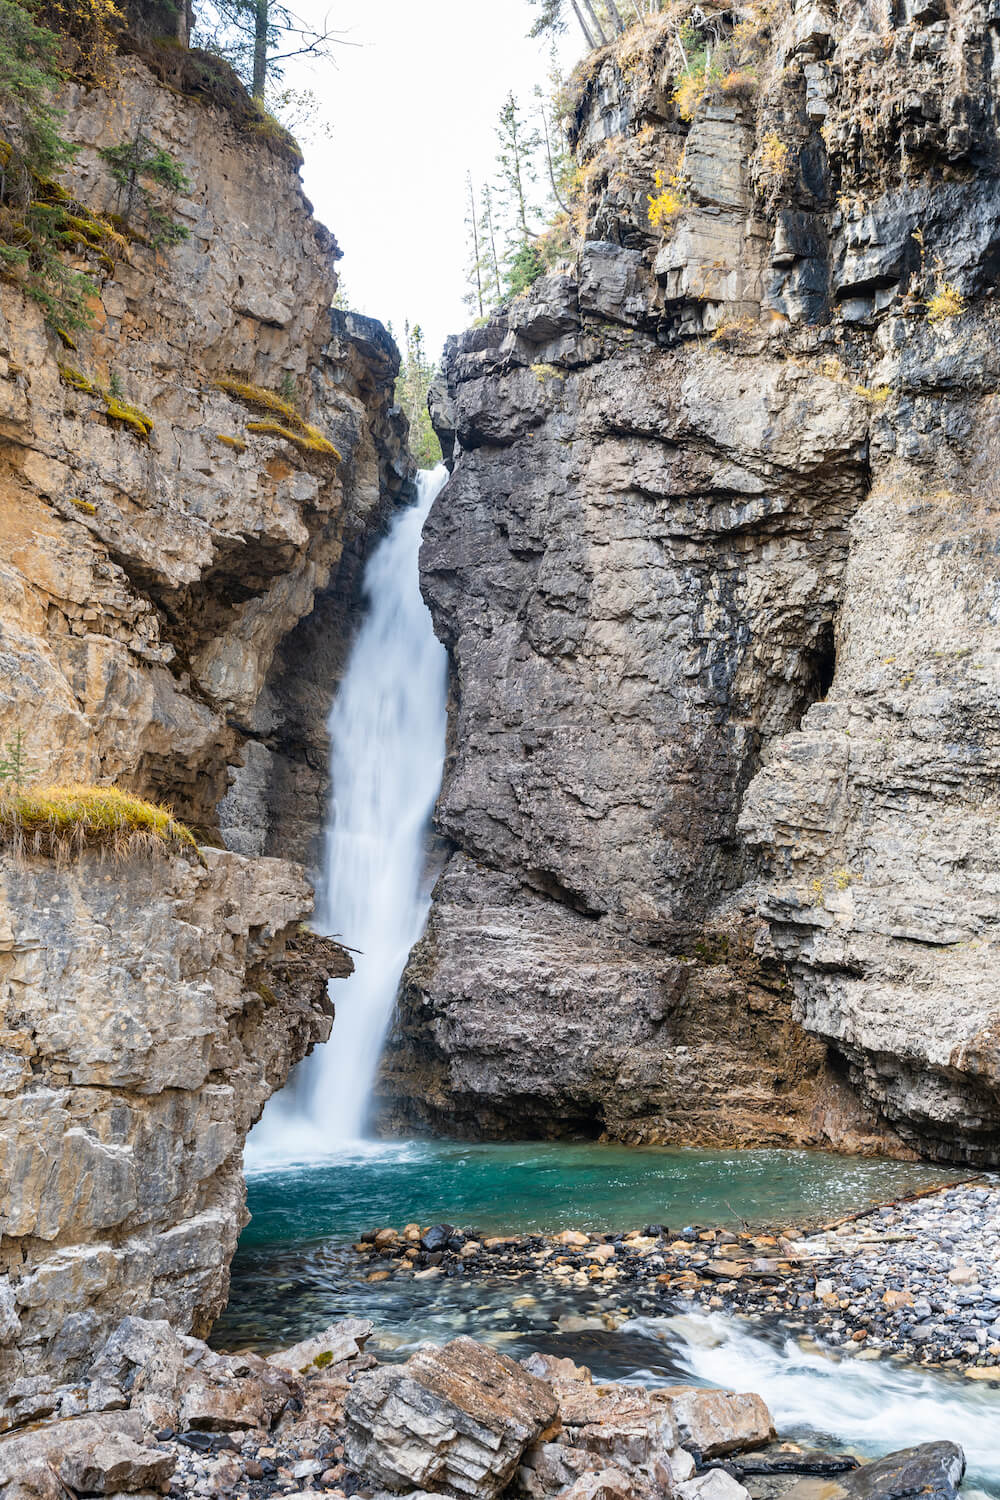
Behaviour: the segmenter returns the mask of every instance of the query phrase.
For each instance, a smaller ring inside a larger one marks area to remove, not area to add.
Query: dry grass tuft
[[[274,421],[268,421],[252,421],[247,423],[247,432],[255,434],[280,438],[293,444],[301,450],[328,455],[340,460],[342,454],[315,428],[300,422],[298,431]]]
[[[961,316],[966,310],[968,304],[959,289],[939,275],[936,279],[934,291],[926,301],[927,319],[930,324],[939,323],[954,317]]]
[[[293,444],[302,452],[331,456],[339,462],[343,458],[338,449],[316,428],[303,419],[290,401],[277,393],[233,378],[226,377],[215,381],[215,386],[251,406],[268,411],[281,420],[252,421],[247,423],[247,433],[281,438]]]
[[[295,423],[299,421],[298,415],[293,405],[275,392],[231,377],[224,377],[215,381],[216,387],[249,405],[258,407],[282,417],[288,422]]]
[[[116,860],[151,852],[192,850],[201,860],[194,835],[165,808],[113,786],[100,787],[75,784],[63,786],[0,788],[0,845],[11,847],[16,855],[35,853],[50,855],[61,863],[89,849],[100,849]]]

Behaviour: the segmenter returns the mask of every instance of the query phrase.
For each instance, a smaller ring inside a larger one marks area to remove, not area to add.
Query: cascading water
[[[306,1059],[284,1091],[274,1097],[248,1141],[249,1165],[321,1156],[362,1135],[380,1052],[407,955],[422,933],[428,910],[425,833],[442,777],[446,728],[446,652],[433,633],[431,618],[419,591],[418,556],[422,527],[448,472],[441,466],[418,477],[418,503],[401,514],[369,560],[363,583],[367,610],[330,716],[332,800],[326,831],[316,924],[320,932],[341,937],[356,952],[354,975],[335,986],[336,1018],[331,1040]]]

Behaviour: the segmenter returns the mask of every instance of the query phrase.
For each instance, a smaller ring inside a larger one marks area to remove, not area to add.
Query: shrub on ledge
[[[64,861],[89,849],[99,849],[118,859],[142,853],[190,850],[198,854],[196,840],[188,828],[174,818],[169,810],[113,786],[100,787],[75,784],[49,787],[7,786],[0,789],[0,845],[11,847],[16,854],[43,853]]]

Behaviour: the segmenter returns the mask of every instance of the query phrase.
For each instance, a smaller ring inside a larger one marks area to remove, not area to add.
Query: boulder
[[[268,1357],[268,1363],[297,1374],[309,1373],[310,1368],[321,1369],[356,1358],[361,1354],[364,1344],[373,1332],[373,1324],[367,1319],[349,1318],[333,1324],[322,1333]]]
[[[773,1421],[765,1404],[758,1395],[690,1387],[679,1387],[657,1392],[658,1396],[668,1402],[678,1427],[681,1443],[706,1458],[717,1457],[765,1445],[776,1437]]]
[[[535,1352],[521,1361],[522,1367],[537,1378],[551,1382],[566,1382],[579,1381],[591,1383],[592,1375],[588,1367],[578,1365],[567,1357],[561,1357]]]
[[[895,1452],[871,1463],[863,1465],[838,1481],[851,1500],[906,1500],[919,1496],[923,1500],[954,1500],[965,1471],[964,1451],[955,1443],[942,1441],[928,1443]]]
[[[749,1493],[731,1474],[721,1469],[714,1469],[682,1482],[676,1488],[676,1494],[680,1500],[750,1500]]]
[[[143,1446],[124,1433],[113,1433],[102,1437],[93,1445],[81,1442],[66,1450],[59,1464],[59,1477],[71,1488],[85,1494],[110,1495],[156,1489],[171,1476],[176,1466],[176,1456],[160,1449]]]
[[[583,1474],[562,1493],[561,1500],[632,1500],[642,1491],[637,1491],[634,1479],[620,1469],[609,1467],[596,1472]]]
[[[557,1442],[541,1442],[532,1445],[525,1453],[517,1474],[518,1489],[532,1500],[545,1500],[551,1496],[560,1494],[585,1474],[597,1472],[607,1467],[599,1456],[568,1444]]]
[[[659,1392],[621,1385],[597,1387],[577,1380],[556,1385],[561,1419],[571,1445],[600,1456],[605,1464],[618,1467],[651,1469],[657,1462],[666,1459],[679,1445],[679,1431],[669,1402],[663,1402]]]
[[[66,1500],[65,1488],[50,1465],[47,1463],[41,1466],[34,1466],[3,1489],[3,1500]]]
[[[456,1496],[489,1500],[508,1484],[526,1447],[554,1425],[559,1409],[551,1386],[527,1373],[518,1363],[464,1336],[440,1348],[419,1349],[404,1365],[373,1370],[357,1376],[345,1402],[345,1447],[350,1466],[397,1492],[419,1488]]]
[[[95,1413],[54,1422],[24,1432],[0,1437],[0,1492],[6,1494],[2,1487],[15,1481],[22,1481],[34,1469],[43,1470],[47,1464],[61,1459],[67,1452],[94,1448],[112,1437],[125,1437],[138,1444],[143,1436],[141,1419],[138,1414],[128,1411]]]

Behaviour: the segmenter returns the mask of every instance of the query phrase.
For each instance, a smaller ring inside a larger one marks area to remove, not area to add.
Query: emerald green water
[[[248,1176],[251,1222],[240,1241],[241,1254],[257,1246],[300,1243],[330,1237],[355,1237],[371,1227],[446,1222],[495,1234],[549,1231],[570,1227],[592,1230],[625,1230],[654,1222],[677,1230],[691,1224],[737,1227],[742,1219],[757,1227],[831,1220],[840,1214],[955,1177],[956,1172],[924,1165],[790,1150],[721,1151],[645,1149],[590,1143],[526,1143],[358,1142],[326,1160],[259,1170]]]
[[[248,1179],[252,1217],[234,1262],[230,1305],[212,1332],[215,1347],[269,1350],[292,1343],[345,1316],[370,1317],[377,1331],[368,1347],[383,1360],[405,1359],[422,1339],[443,1342],[464,1332],[517,1358],[538,1348],[588,1364],[597,1378],[655,1385],[691,1381],[760,1391],[783,1434],[813,1446],[853,1449],[870,1457],[935,1437],[960,1441],[969,1459],[968,1482],[1000,1500],[1000,1394],[944,1372],[909,1369],[890,1360],[868,1363],[813,1345],[800,1321],[781,1324],[686,1312],[684,1303],[650,1284],[557,1285],[529,1273],[452,1274],[439,1279],[370,1281],[350,1242],[369,1227],[445,1221],[487,1233],[526,1233],[570,1227],[621,1231],[655,1222],[679,1230],[691,1225],[788,1226],[827,1220],[956,1177],[951,1169],[794,1151],[642,1150],[603,1145],[525,1144],[475,1145],[431,1143],[359,1143],[327,1159],[255,1172]]]

